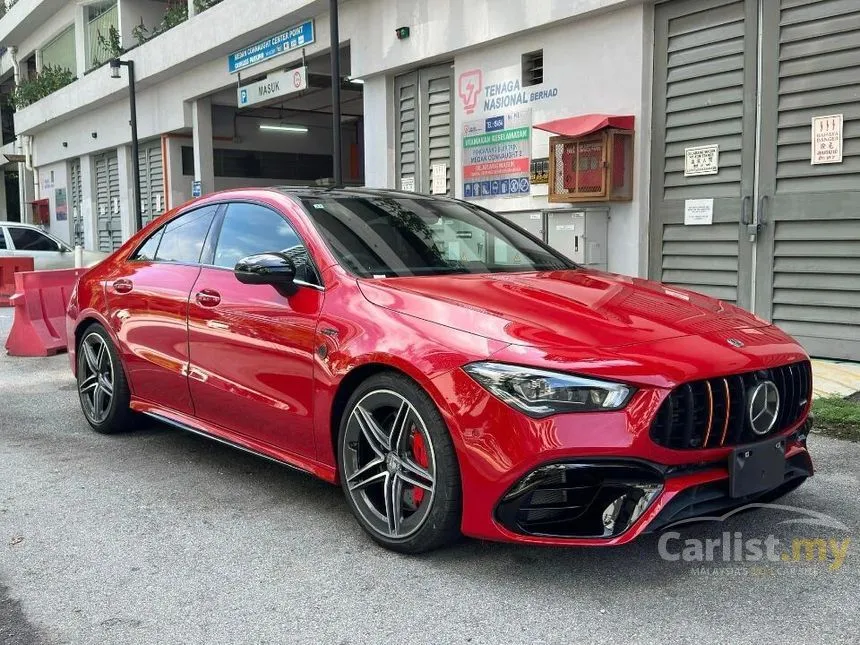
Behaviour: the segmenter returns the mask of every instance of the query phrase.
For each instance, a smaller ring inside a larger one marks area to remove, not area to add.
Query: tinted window
[[[164,228],[162,236],[155,255],[156,261],[167,261],[185,263],[198,263],[209,228],[217,207],[205,207],[184,214],[168,223]]]
[[[151,236],[144,243],[136,252],[131,259],[135,260],[150,261],[155,260],[156,253],[164,231],[164,227],[159,229]]]
[[[540,242],[526,235],[496,215],[472,205],[444,200],[415,197],[365,197],[321,196],[303,200],[305,208],[338,259],[345,268],[360,276],[401,276],[551,270],[576,268],[574,264]]]
[[[215,253],[214,262],[216,266],[232,269],[239,260],[250,255],[267,252],[279,252],[289,255],[296,267],[296,279],[313,284],[320,284],[306,248],[290,224],[279,214],[268,208],[253,204],[235,203],[228,206],[224,219]]]
[[[6,247],[6,242],[5,238],[4,229],[3,227],[0,227],[0,250],[4,250],[8,247]]]
[[[45,235],[33,229],[14,227],[9,227],[9,232],[12,238],[12,242],[16,250],[35,251],[52,251],[57,252],[59,248],[57,243]]]

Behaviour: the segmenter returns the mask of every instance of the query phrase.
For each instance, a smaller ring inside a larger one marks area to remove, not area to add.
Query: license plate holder
[[[728,467],[729,475],[729,495],[734,498],[743,497],[772,489],[783,483],[785,472],[785,438],[778,438],[754,444],[749,444],[735,448],[730,455]]]

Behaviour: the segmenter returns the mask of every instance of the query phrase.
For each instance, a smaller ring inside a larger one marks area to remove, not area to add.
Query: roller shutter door
[[[100,251],[110,252],[121,246],[122,240],[121,219],[119,202],[120,198],[119,183],[118,160],[116,150],[95,157],[94,162],[96,181],[96,219],[98,234],[98,247]]]
[[[139,158],[141,197],[141,207],[143,224],[146,225],[159,215],[165,212],[165,205],[162,150],[160,141],[141,145],[139,152]]]
[[[69,206],[71,210],[73,219],[73,245],[77,245],[84,246],[85,235],[82,208],[82,190],[81,167],[80,159],[74,159],[69,164],[70,194],[70,202]]]
[[[445,166],[446,183],[444,192],[438,190],[438,194],[451,194],[451,176],[453,161],[453,119],[452,114],[453,68],[450,63],[429,68],[425,68],[396,77],[395,84],[396,158],[397,188],[413,187],[416,192],[431,193],[433,167],[441,164]]]
[[[651,277],[733,301],[772,321],[799,339],[813,355],[860,361],[860,209],[860,56],[860,2],[852,0],[672,0],[656,6],[652,139],[652,180],[649,270]],[[842,118],[842,162],[812,164],[812,118],[826,116]],[[684,177],[684,148],[711,144],[719,145],[719,173]],[[714,198],[713,225],[684,226],[684,201],[698,198]]]

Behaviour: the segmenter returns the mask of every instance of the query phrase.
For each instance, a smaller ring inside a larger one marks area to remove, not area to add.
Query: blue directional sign
[[[228,57],[228,72],[234,73],[295,49],[305,46],[314,42],[315,38],[314,24],[313,20],[309,20],[232,53]]]

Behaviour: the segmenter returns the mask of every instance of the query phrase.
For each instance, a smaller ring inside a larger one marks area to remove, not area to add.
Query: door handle
[[[205,289],[195,294],[195,299],[198,304],[204,307],[215,307],[220,303],[221,297],[218,292],[210,289]]]
[[[752,196],[748,195],[742,198],[741,223],[744,225],[748,225],[751,223],[749,211],[749,206],[752,200]]]
[[[759,203],[757,215],[757,220],[756,220],[759,225],[763,225],[767,223],[766,214],[766,208],[770,198],[766,195],[762,195],[759,200]]]
[[[114,281],[112,285],[113,289],[116,293],[123,294],[131,292],[133,288],[133,284],[132,281],[124,278],[121,278]]]

